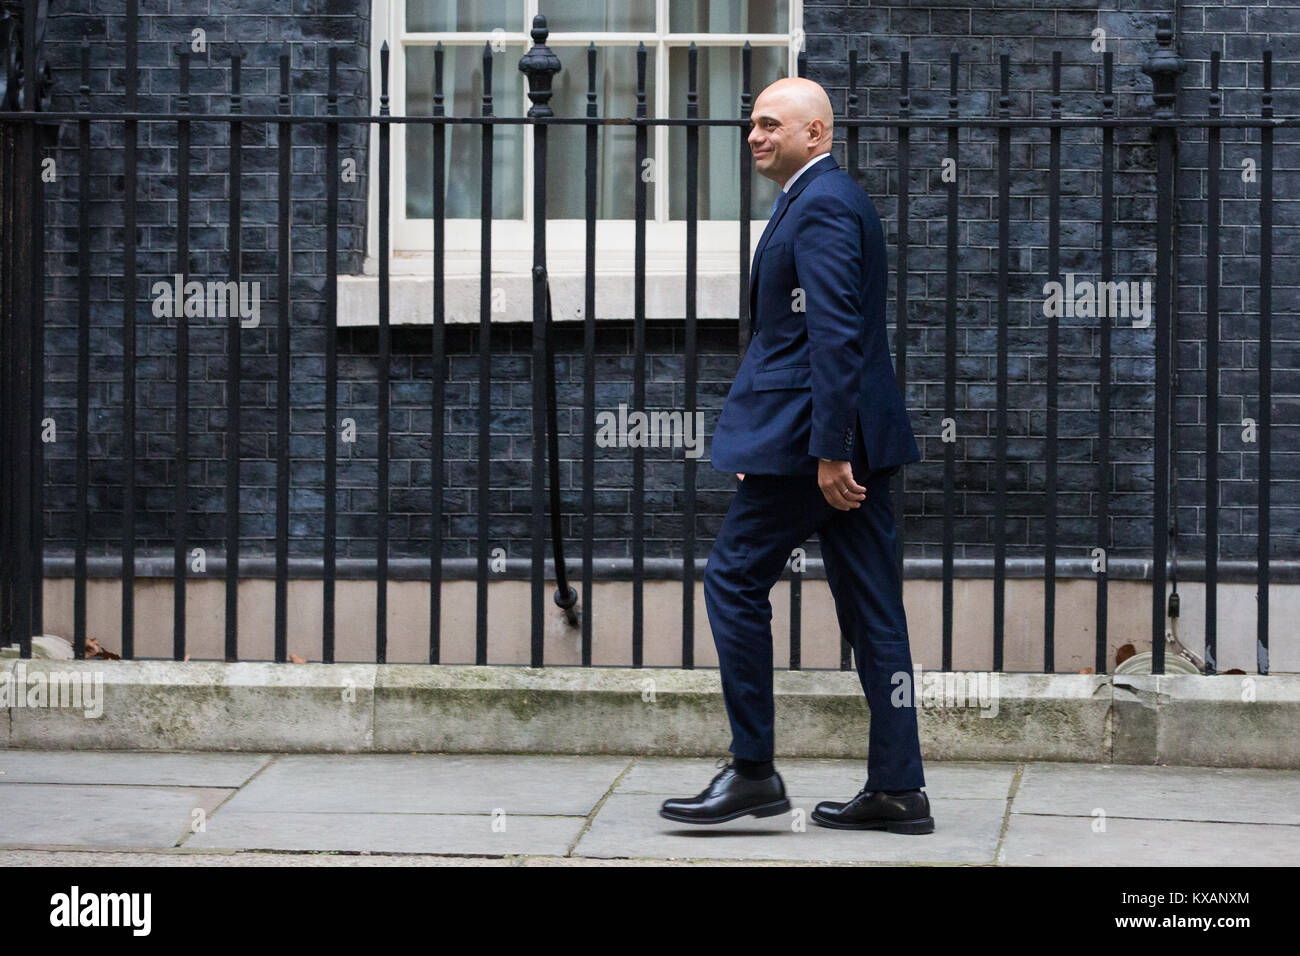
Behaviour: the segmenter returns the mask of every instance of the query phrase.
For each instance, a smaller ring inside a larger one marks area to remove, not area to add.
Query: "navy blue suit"
[[[888,480],[904,464],[920,456],[895,379],[886,331],[887,255],[880,220],[867,194],[827,155],[802,173],[781,197],[755,251],[751,275],[752,337],[711,439],[711,461],[721,471],[744,473],[703,574],[706,606],[718,653],[735,757],[770,761],[774,752],[773,661],[769,594],[794,548],[817,533],[841,631],[854,648],[858,674],[871,711],[867,789],[900,790],[924,786],[917,728],[909,642],[895,555],[896,535]],[[850,461],[854,479],[867,490],[858,508],[840,512],[827,503],[816,481],[819,458]],[[895,706],[891,694],[905,681],[908,706]]]
[[[711,460],[719,470],[744,473],[817,474],[817,459],[851,460],[856,436],[855,419],[862,429],[869,467],[881,469],[919,460],[919,452],[896,381],[888,346],[886,322],[887,256],[881,222],[869,197],[828,154],[802,173],[779,201],[754,253],[750,290],[753,336],[727,398],[712,439]]]

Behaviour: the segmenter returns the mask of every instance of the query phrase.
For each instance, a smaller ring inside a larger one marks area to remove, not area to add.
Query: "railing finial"
[[[1145,62],[1141,70],[1152,78],[1156,119],[1173,119],[1176,96],[1177,77],[1186,69],[1186,62],[1173,50],[1173,37],[1172,20],[1167,14],[1158,18],[1156,31],[1157,49]]]
[[[532,104],[527,114],[528,117],[550,117],[554,115],[549,105],[552,94],[552,77],[562,69],[561,61],[545,43],[549,33],[545,16],[538,13],[534,18],[531,33],[534,45],[519,61],[518,68],[528,79],[528,95]]]

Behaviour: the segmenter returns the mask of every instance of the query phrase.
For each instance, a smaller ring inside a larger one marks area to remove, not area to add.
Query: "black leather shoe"
[[[733,764],[722,758],[718,763],[722,768],[704,791],[692,798],[677,798],[664,801],[659,812],[662,817],[678,822],[696,824],[713,824],[725,822],[747,815],[766,817],[788,812],[791,808],[782,780],[777,772],[765,780],[751,780],[738,774]]]
[[[919,788],[893,796],[885,791],[869,791],[864,789],[846,803],[826,801],[818,804],[811,815],[814,822],[826,827],[845,829],[883,829],[893,833],[910,834],[928,834],[935,830],[927,795]]]

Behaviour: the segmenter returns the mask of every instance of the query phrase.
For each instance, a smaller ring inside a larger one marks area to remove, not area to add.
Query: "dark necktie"
[[[777,196],[774,200],[771,213],[769,218],[776,218],[780,208],[788,198],[788,193],[783,190]]]
[[[779,193],[774,201],[769,221],[760,240],[760,248],[764,246],[773,228],[777,218],[788,201],[788,193],[784,191]]]
[[[788,193],[783,190],[777,196],[774,201],[769,221],[757,249],[763,248],[778,216],[788,200]],[[757,330],[757,316],[752,314],[750,331],[751,339]],[[751,273],[751,284],[755,275]]]

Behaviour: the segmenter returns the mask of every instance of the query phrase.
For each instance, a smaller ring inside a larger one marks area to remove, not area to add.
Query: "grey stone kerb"
[[[716,670],[382,664],[301,664],[140,661],[0,661],[0,747],[177,751],[630,753],[662,755],[725,755],[729,731]],[[922,751],[929,759],[1034,760],[1300,769],[1300,675],[1134,676],[919,672]],[[835,671],[776,672],[778,756],[865,757],[869,716],[855,673]],[[69,700],[74,684],[99,700]]]

